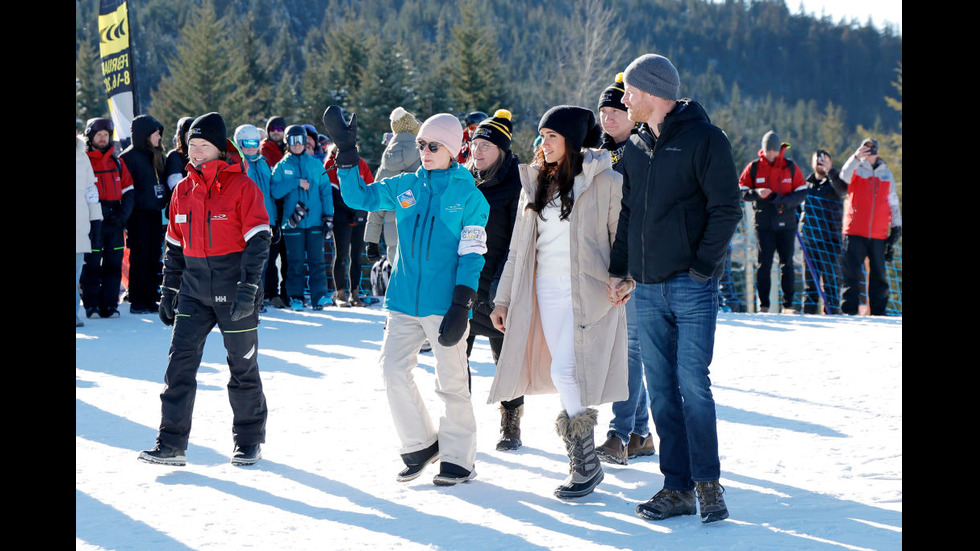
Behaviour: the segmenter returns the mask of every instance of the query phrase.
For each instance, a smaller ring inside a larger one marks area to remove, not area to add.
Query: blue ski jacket
[[[297,227],[302,229],[321,228],[323,215],[333,215],[332,188],[327,174],[320,162],[314,157],[305,153],[298,155],[287,153],[285,157],[276,164],[272,171],[271,182],[272,195],[274,199],[283,199],[283,223],[294,212],[297,201],[302,201],[310,211]],[[303,190],[300,186],[300,179],[306,179],[310,185],[309,189]]]
[[[385,299],[385,308],[412,316],[445,315],[452,303],[453,291],[456,285],[464,285],[476,291],[484,261],[483,254],[486,250],[486,225],[489,213],[489,204],[477,187],[470,172],[454,161],[449,169],[431,171],[420,167],[413,173],[405,173],[383,179],[371,185],[365,184],[356,167],[338,170],[342,198],[351,208],[369,211],[394,210],[399,238],[396,257]]]
[[[272,195],[271,184],[272,171],[264,157],[260,153],[253,157],[246,157],[248,168],[248,176],[256,183],[263,195],[264,199],[264,205],[269,215],[270,225],[277,225],[277,211],[275,201]]]

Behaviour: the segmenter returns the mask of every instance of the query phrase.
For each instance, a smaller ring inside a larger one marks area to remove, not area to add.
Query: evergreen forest
[[[755,158],[764,133],[773,128],[791,147],[786,154],[809,173],[809,155],[817,146],[830,151],[838,168],[865,136],[875,137],[901,188],[902,76],[902,36],[891,28],[878,29],[869,22],[835,20],[819,14],[792,13],[784,0],[457,0],[129,0],[138,110],[160,119],[169,140],[179,118],[219,110],[232,130],[245,122],[263,128],[269,116],[283,115],[289,124],[310,123],[321,128],[320,116],[327,105],[336,104],[358,115],[361,154],[376,170],[391,112],[399,104],[422,119],[440,111],[457,114],[506,108],[513,112],[514,149],[525,161],[529,157],[538,119],[551,105],[574,104],[595,109],[599,95],[635,57],[650,52],[668,56],[681,73],[681,95],[701,102],[714,122],[729,135],[739,168]],[[108,113],[99,63],[98,0],[76,0],[76,124]]]

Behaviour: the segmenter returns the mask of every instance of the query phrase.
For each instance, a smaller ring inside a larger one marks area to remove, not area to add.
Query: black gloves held
[[[439,329],[438,343],[443,346],[454,346],[459,342],[468,327],[469,319],[469,312],[475,302],[477,295],[476,291],[465,285],[456,285],[453,292],[452,304],[443,319]]]
[[[342,110],[338,105],[331,105],[324,112],[322,118],[326,134],[336,145],[338,151],[335,161],[337,168],[350,168],[358,165],[360,158],[356,148],[357,129],[356,114],[351,115],[349,122],[344,121]]]
[[[324,233],[331,233],[334,226],[334,217],[331,215],[323,215],[322,217],[323,229]]]
[[[258,289],[257,285],[243,282],[239,284],[234,301],[232,304],[230,313],[231,321],[238,321],[252,315],[255,311],[255,305]]]
[[[887,262],[892,262],[894,259],[895,245],[900,237],[901,235],[901,226],[893,226],[886,241],[886,245],[884,259]]]
[[[174,325],[175,315],[175,309],[177,301],[177,289],[164,286],[161,289],[161,298],[158,309],[160,319],[165,325],[170,326]]]
[[[378,243],[367,242],[365,246],[365,251],[366,257],[369,261],[373,263],[378,261],[381,257]]]

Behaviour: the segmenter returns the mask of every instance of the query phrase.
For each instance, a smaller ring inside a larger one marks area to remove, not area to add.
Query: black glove
[[[323,215],[322,218],[323,229],[324,233],[331,233],[334,226],[334,219],[332,215]]]
[[[444,316],[439,329],[438,343],[443,346],[454,346],[459,342],[468,326],[469,316],[469,311],[475,303],[477,292],[467,286],[456,285],[453,292],[452,304]]]
[[[278,243],[281,239],[282,235],[282,231],[278,224],[271,225],[271,235],[272,233],[271,242],[272,244]]]
[[[234,301],[232,304],[230,313],[231,321],[238,321],[247,317],[253,314],[255,310],[255,305],[258,289],[257,285],[243,282],[239,284]]]
[[[365,246],[365,251],[366,257],[369,261],[373,263],[378,261],[381,257],[379,249],[379,243],[367,242]]]
[[[886,247],[884,256],[884,260],[891,263],[894,259],[895,245],[901,235],[901,226],[893,226],[886,241]]]
[[[175,309],[177,301],[177,290],[170,287],[163,286],[161,289],[161,298],[158,309],[159,317],[162,322],[168,326],[172,326],[175,318]]]
[[[356,148],[357,129],[356,114],[352,114],[348,123],[344,121],[341,107],[332,104],[324,112],[322,118],[326,135],[336,144],[337,152],[335,163],[338,168],[350,168],[358,165],[360,158]]]

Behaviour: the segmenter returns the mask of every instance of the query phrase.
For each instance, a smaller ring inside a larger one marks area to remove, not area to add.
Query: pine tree
[[[390,114],[396,107],[401,106],[412,113],[417,111],[417,96],[414,79],[414,70],[408,58],[398,45],[380,38],[372,48],[369,62],[364,72],[358,95],[358,104],[354,110],[358,117],[358,130],[361,156],[372,166],[380,165],[380,158],[383,151],[382,136],[390,130]]]
[[[84,122],[91,117],[108,117],[108,106],[101,71],[100,59],[96,47],[87,41],[76,42],[76,118]]]
[[[451,52],[447,66],[450,88],[449,95],[453,102],[457,112],[464,113],[475,111],[491,112],[509,101],[502,77],[503,72],[499,60],[499,52],[491,26],[483,24],[477,19],[476,2],[468,1],[460,4],[460,20],[451,30],[452,41],[450,45]]]
[[[230,43],[227,25],[217,19],[212,1],[204,0],[182,30],[177,48],[178,55],[167,62],[170,76],[162,79],[159,86],[151,95],[153,107],[149,112],[167,128],[174,128],[180,117],[187,116],[196,117],[212,111],[221,113],[228,127],[232,129],[241,121],[249,120],[244,106],[248,90],[239,86],[244,79],[244,65],[238,52]]]

